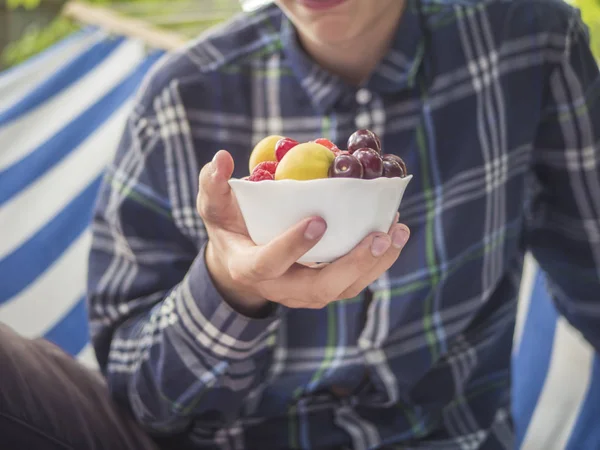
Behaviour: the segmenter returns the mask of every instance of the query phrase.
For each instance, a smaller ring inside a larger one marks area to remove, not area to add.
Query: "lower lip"
[[[302,5],[310,9],[317,10],[324,10],[332,8],[337,6],[345,2],[347,0],[298,0]]]

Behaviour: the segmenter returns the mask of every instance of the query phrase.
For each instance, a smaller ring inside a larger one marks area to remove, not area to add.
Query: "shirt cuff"
[[[223,298],[216,288],[206,266],[204,255],[206,246],[204,246],[194,261],[184,281],[177,301],[180,302],[177,309],[180,314],[188,317],[181,317],[185,327],[196,336],[197,340],[219,356],[234,359],[248,358],[264,347],[274,345],[274,336],[281,320],[282,309],[280,305],[276,305],[265,318],[251,318],[243,315],[232,308]]]

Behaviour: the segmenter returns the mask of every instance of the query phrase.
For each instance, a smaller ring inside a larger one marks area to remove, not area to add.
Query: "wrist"
[[[226,266],[216,253],[210,239],[206,246],[204,256],[206,267],[210,277],[217,290],[228,304],[239,313],[248,317],[257,318],[264,317],[270,312],[272,304],[267,300],[251,292],[246,288],[242,286],[238,286],[230,276]]]

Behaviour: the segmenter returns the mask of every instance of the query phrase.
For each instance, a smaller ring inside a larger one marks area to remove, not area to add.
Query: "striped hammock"
[[[46,337],[88,364],[95,365],[95,358],[89,344],[84,295],[87,265],[87,254],[91,242],[89,224],[94,203],[103,170],[114,154],[137,88],[147,71],[160,55],[155,53],[148,55],[143,43],[129,39],[109,37],[102,31],[88,29],[78,33],[22,65],[0,75],[0,319],[27,337]]]

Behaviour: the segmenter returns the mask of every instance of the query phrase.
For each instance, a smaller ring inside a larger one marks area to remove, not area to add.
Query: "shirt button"
[[[356,100],[359,105],[364,105],[368,104],[371,100],[372,99],[372,95],[370,91],[364,88],[362,88],[357,91],[356,96]]]
[[[368,113],[364,112],[359,114],[358,114],[355,119],[355,126],[359,129],[364,129],[369,128],[370,121],[370,117]]]

